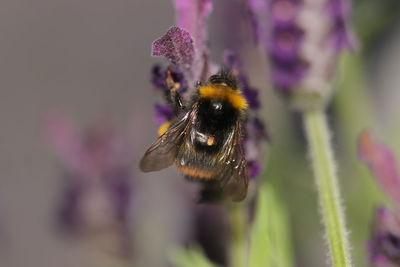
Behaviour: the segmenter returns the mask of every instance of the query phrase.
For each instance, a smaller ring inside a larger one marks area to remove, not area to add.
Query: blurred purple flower
[[[77,133],[71,120],[61,114],[52,114],[47,122],[47,135],[48,141],[61,160],[65,174],[65,180],[60,204],[58,212],[58,224],[65,230],[78,235],[92,233],[113,232],[120,240],[115,252],[127,257],[128,247],[130,243],[128,231],[128,216],[132,187],[132,179],[130,171],[131,146],[126,141],[116,134],[114,129],[106,122],[102,121],[90,127],[88,132],[83,136]]]
[[[256,117],[251,121],[251,123],[254,128],[254,135],[257,140],[268,140],[270,139],[266,130],[265,124],[263,122],[260,118]]]
[[[371,237],[369,241],[370,258],[371,262],[380,266],[400,266],[400,212],[399,208],[400,192],[400,178],[396,163],[395,157],[390,149],[376,140],[367,129],[360,136],[358,142],[358,152],[361,159],[366,163],[376,179],[389,196],[395,202],[396,206],[394,210],[385,207],[381,207],[376,210],[374,222]]]
[[[248,82],[247,77],[242,77],[241,80],[242,90],[243,94],[247,100],[249,105],[250,109],[256,110],[260,108],[261,104],[260,105],[259,94],[259,90],[255,88],[250,86]]]
[[[248,160],[247,165],[248,170],[248,174],[250,178],[254,178],[258,176],[259,173],[260,175],[261,170],[261,166],[260,162],[259,162],[255,160]]]
[[[342,0],[330,0],[328,4],[328,11],[333,18],[333,22],[331,26],[332,40],[333,46],[338,50],[346,48],[351,50],[355,48],[356,44],[355,36],[351,29],[349,25],[349,21],[351,11],[350,2]]]
[[[272,70],[272,79],[276,87],[284,92],[287,92],[293,89],[301,79],[303,75],[305,66],[300,58],[299,51],[300,44],[304,33],[296,21],[296,16],[298,12],[298,7],[300,4],[295,0],[272,0],[269,4],[269,8],[271,28],[271,35],[269,39],[270,43],[268,49],[271,60]]]
[[[268,9],[270,29],[266,45],[271,65],[272,81],[275,87],[282,93],[297,96],[305,96],[305,98],[295,98],[293,104],[301,109],[311,106],[324,104],[331,94],[331,84],[338,56],[342,49],[351,47],[354,43],[348,21],[350,13],[350,6],[347,0],[324,0],[320,1],[308,0],[271,0],[268,4]]]
[[[156,116],[155,114],[156,121],[160,124],[161,124],[167,121],[171,121],[174,117],[175,115],[172,110],[168,105],[165,105],[155,104],[154,108],[155,110]]]
[[[377,209],[375,215],[375,219],[373,225],[371,237],[368,244],[369,248],[370,256],[370,261],[374,264],[381,267],[396,266],[400,266],[400,209],[392,210],[388,208],[382,206]]]
[[[264,145],[268,139],[268,136],[265,130],[265,126],[261,120],[253,115],[247,122],[246,127],[246,131],[245,136],[243,141],[245,149],[245,151],[248,167],[248,173],[250,178],[256,178],[259,173],[260,173],[262,169],[261,165],[262,158],[262,154]]]
[[[400,174],[397,166],[395,157],[392,151],[388,147],[376,140],[372,134],[366,129],[360,136],[358,142],[358,152],[361,160],[362,160],[366,163],[378,182],[393,201],[400,205]]]

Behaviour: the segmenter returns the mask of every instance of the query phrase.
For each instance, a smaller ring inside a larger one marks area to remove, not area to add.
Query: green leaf
[[[177,267],[220,267],[209,260],[204,253],[200,247],[196,245],[192,245],[188,248],[176,247],[170,250],[168,254],[170,262]]]
[[[260,188],[256,205],[256,209],[255,218],[251,229],[250,236],[249,267],[260,267],[264,266],[269,267],[288,267],[292,266],[292,259],[290,239],[290,229],[288,223],[288,217],[285,208],[277,197],[276,193],[271,186],[266,183],[264,183]]]

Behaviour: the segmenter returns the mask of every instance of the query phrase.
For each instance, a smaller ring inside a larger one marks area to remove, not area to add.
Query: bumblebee
[[[200,199],[207,201],[218,199],[225,196],[229,197],[234,201],[241,201],[246,197],[248,184],[247,165],[242,142],[243,138],[245,121],[248,105],[238,86],[237,78],[228,71],[222,71],[210,77],[205,84],[198,83],[195,91],[188,104],[184,104],[175,86],[170,87],[170,97],[174,110],[178,111],[177,117],[167,125],[162,125],[159,130],[159,137],[145,153],[140,163],[140,169],[144,172],[158,171],[173,165],[188,179],[200,182],[203,186]]]

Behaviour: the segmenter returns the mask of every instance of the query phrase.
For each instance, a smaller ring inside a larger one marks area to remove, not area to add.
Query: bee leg
[[[168,89],[167,91],[168,97],[168,99],[174,110],[178,113],[182,111],[186,110],[186,106],[184,104],[182,100],[182,98],[178,90],[180,87],[180,83],[175,82],[170,71],[168,71],[166,80]]]
[[[176,90],[172,91],[171,92],[171,98],[173,98],[172,102],[174,103],[174,107],[178,110],[185,110],[186,108],[178,91]]]

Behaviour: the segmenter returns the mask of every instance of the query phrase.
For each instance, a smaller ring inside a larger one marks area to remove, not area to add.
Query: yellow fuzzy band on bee
[[[199,93],[200,97],[213,99],[215,98],[219,98],[226,99],[230,102],[233,107],[237,109],[242,110],[246,109],[248,106],[248,104],[246,100],[240,92],[239,90],[235,90],[231,88],[228,86],[221,84],[216,85],[210,84],[202,86],[199,89]]]
[[[168,129],[171,123],[169,122],[171,121],[167,121],[163,123],[163,125],[162,123],[158,129],[157,134],[158,132],[158,136],[160,136],[164,134]]]

